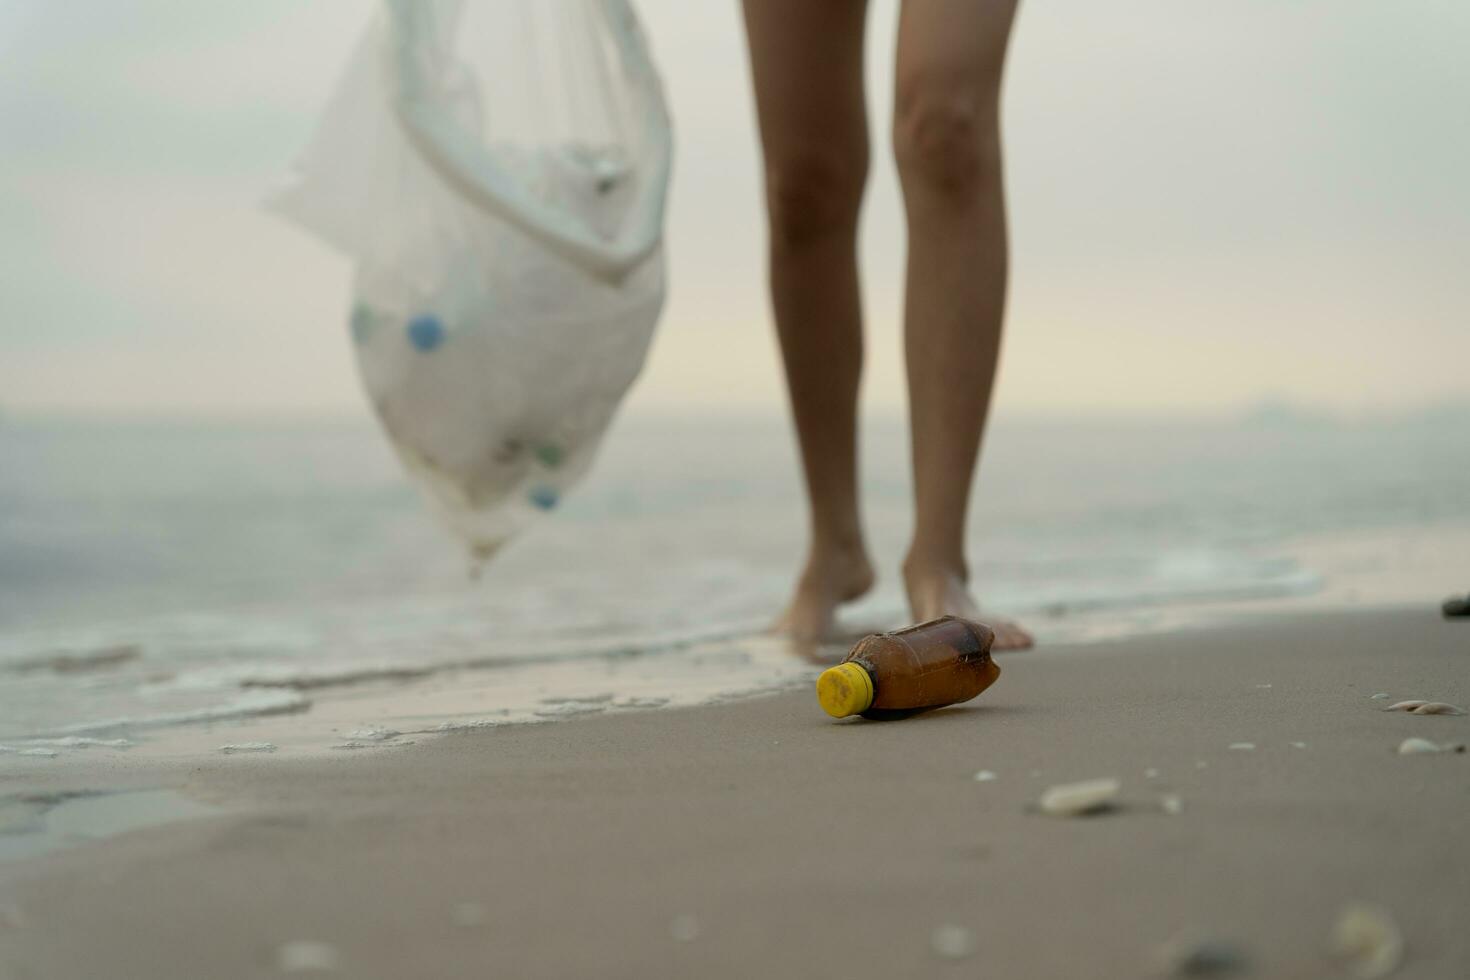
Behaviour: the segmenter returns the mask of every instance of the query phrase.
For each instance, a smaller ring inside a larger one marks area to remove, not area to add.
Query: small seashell
[[[1422,700],[1407,700],[1398,702],[1382,710],[1386,711],[1412,711],[1428,703]]]
[[[1339,915],[1330,938],[1330,950],[1353,975],[1364,980],[1376,980],[1390,975],[1403,960],[1404,942],[1400,930],[1389,912],[1381,907],[1356,902],[1344,908]]]
[[[968,928],[953,924],[944,924],[935,928],[931,934],[931,946],[936,955],[946,959],[963,959],[973,954],[976,948],[976,943],[972,932]]]
[[[998,777],[995,772],[988,770],[979,770],[973,777],[976,782],[986,782],[993,781]]]
[[[1231,744],[1227,747],[1231,750],[1240,751],[1252,751],[1256,748],[1255,743],[1249,742],[1236,742]]]
[[[336,948],[328,943],[308,940],[297,940],[282,944],[278,950],[278,964],[281,971],[286,973],[319,971],[328,972],[338,970],[340,963],[340,957]]]
[[[1160,799],[1160,806],[1164,813],[1175,817],[1183,812],[1183,802],[1182,797],[1176,794],[1164,794]]]
[[[1434,753],[1461,753],[1465,751],[1465,745],[1461,743],[1436,743],[1422,738],[1413,737],[1403,740],[1398,749],[1398,754],[1404,755],[1411,754]]]
[[[1387,700],[1390,696],[1384,692],[1378,692],[1370,695],[1370,699],[1375,700]]]
[[[1075,816],[1095,813],[1107,809],[1120,790],[1121,785],[1118,779],[1106,778],[1052,786],[1043,793],[1039,801],[1039,807],[1043,813],[1060,816]]]
[[[1464,715],[1468,712],[1455,705],[1441,702],[1422,703],[1410,712],[1416,715]]]

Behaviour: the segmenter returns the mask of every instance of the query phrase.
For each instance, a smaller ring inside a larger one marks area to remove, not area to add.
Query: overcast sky
[[[1015,413],[1229,411],[1272,396],[1357,415],[1470,398],[1470,5],[1456,0],[1032,0],[1021,7],[1004,103],[1015,256],[1012,300],[999,399]],[[258,207],[302,144],[372,6],[368,0],[212,2],[193,0],[0,0],[0,407],[17,410],[349,415],[362,411],[344,326],[349,271],[340,257]],[[644,0],[640,6],[669,90],[679,144],[669,230],[671,297],[634,404],[647,410],[779,407],[782,395],[766,304],[757,160],[738,5],[730,0]],[[864,219],[863,249],[870,357],[865,399],[879,411],[903,404],[898,323],[904,228],[886,143],[895,0],[872,3],[869,85],[879,152]]]

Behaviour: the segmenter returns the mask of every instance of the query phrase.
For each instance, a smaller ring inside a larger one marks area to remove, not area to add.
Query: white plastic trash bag
[[[641,368],[663,300],[662,222],[671,158],[671,133],[662,89],[628,0],[388,0],[356,52],[289,186],[270,205],[352,257],[356,270],[350,326],[360,373],[374,410],[408,471],[477,557],[485,558],[538,514],[551,509],[586,470],[622,396]]]

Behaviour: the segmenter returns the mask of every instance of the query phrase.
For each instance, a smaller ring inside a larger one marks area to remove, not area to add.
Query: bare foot
[[[925,568],[906,562],[904,569],[904,577],[914,623],[921,623],[949,615],[984,623],[992,629],[995,635],[992,651],[1008,651],[1026,649],[1034,646],[1034,640],[1028,632],[1013,622],[982,614],[978,605],[967,589],[964,576],[946,569]]]
[[[872,567],[862,545],[837,549],[814,551],[809,557],[787,609],[772,627],[773,632],[783,633],[796,641],[814,643],[828,637],[831,632],[836,608],[843,603],[859,598],[871,588],[874,582]]]

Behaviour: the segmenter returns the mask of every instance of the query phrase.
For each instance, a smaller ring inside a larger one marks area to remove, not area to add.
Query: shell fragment
[[[1414,699],[1398,702],[1384,709],[1386,711],[1401,711],[1419,715],[1463,715],[1467,714],[1466,710],[1455,705],[1443,702],[1432,702]]]
[[[1396,923],[1387,910],[1377,906],[1356,903],[1345,907],[1339,915],[1333,930],[1330,942],[1331,951],[1353,975],[1364,980],[1376,980],[1390,975],[1403,960],[1404,946],[1402,935]]]
[[[1412,737],[1404,740],[1397,749],[1399,755],[1435,753],[1462,753],[1466,750],[1464,743],[1436,743],[1426,739],[1416,737]]]
[[[1056,816],[1077,816],[1097,813],[1109,808],[1121,789],[1121,781],[1111,778],[1105,778],[1052,786],[1043,793],[1038,804],[1041,812]]]

